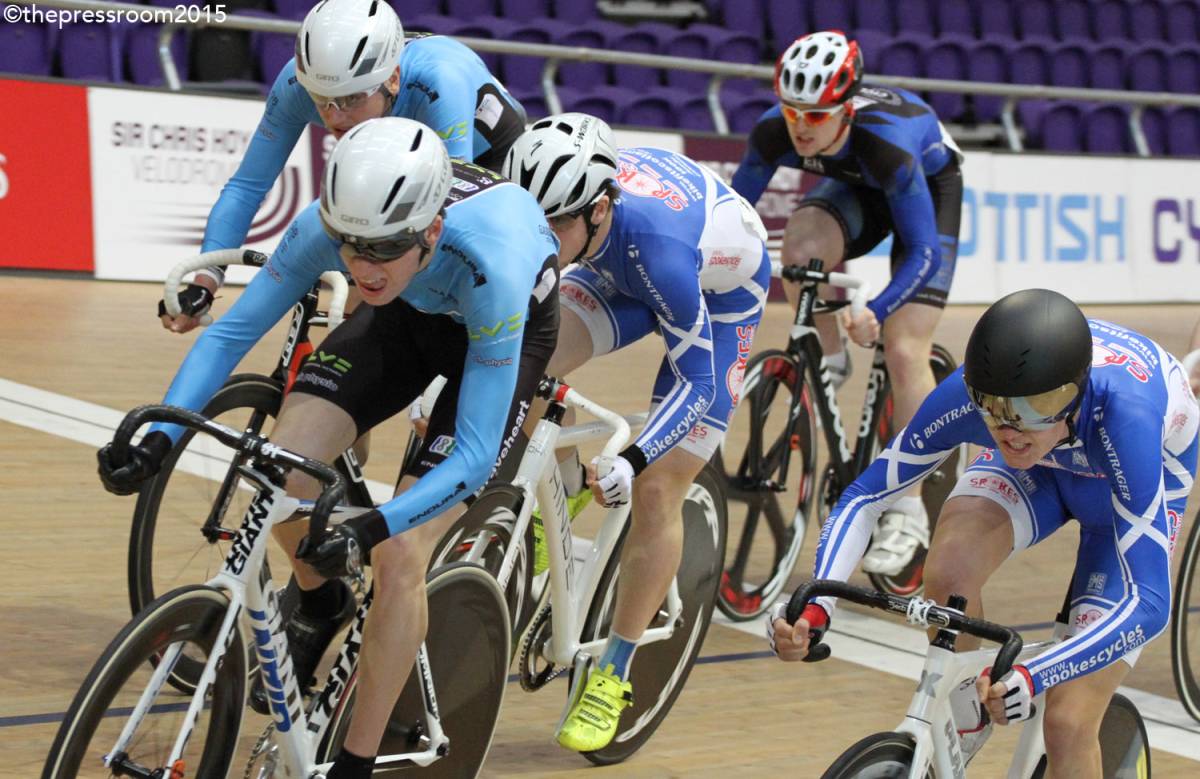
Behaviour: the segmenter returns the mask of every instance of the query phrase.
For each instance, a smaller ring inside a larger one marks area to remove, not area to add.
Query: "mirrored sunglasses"
[[[814,127],[823,125],[842,112],[844,107],[840,105],[827,108],[804,108],[784,103],[780,105],[782,114],[789,123],[802,123],[807,126]]]
[[[325,96],[309,91],[309,95],[319,110],[330,111],[334,110],[344,113],[352,111],[364,105],[368,99],[382,88],[382,83],[368,90],[341,96]]]
[[[396,260],[421,243],[421,233],[409,231],[393,236],[374,239],[366,239],[336,231],[323,217],[319,220],[324,230],[332,239],[352,248],[355,254],[374,264],[388,263]]]
[[[1051,429],[1074,411],[1079,390],[1075,384],[1065,384],[1053,390],[1031,396],[1019,397],[1007,397],[980,392],[968,386],[968,394],[980,412],[986,426],[990,429],[1009,427],[1021,431],[1039,432]]]

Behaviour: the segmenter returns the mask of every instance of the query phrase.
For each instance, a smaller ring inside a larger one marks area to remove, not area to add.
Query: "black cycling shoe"
[[[342,581],[343,609],[333,618],[313,617],[305,613],[301,607],[297,607],[287,622],[286,633],[289,650],[292,657],[293,669],[303,695],[309,694],[316,668],[332,640],[342,628],[346,626],[355,614],[358,605],[350,586]],[[253,711],[265,715],[270,714],[270,704],[261,673],[255,673],[248,702]]]

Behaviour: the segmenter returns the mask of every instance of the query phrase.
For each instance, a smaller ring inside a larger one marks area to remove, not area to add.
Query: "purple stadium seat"
[[[962,43],[952,40],[948,40],[937,44],[925,51],[925,73],[928,78],[955,80],[967,80],[967,51]],[[965,99],[963,94],[939,92],[931,92],[928,101],[940,118],[947,121],[953,120],[961,116],[965,110]]]
[[[713,53],[720,50],[719,45],[713,45],[726,36],[725,31],[714,25],[696,24],[682,31],[666,42],[664,51],[667,55],[672,56],[706,60],[713,56]],[[704,90],[707,86],[710,77],[702,73],[670,69],[665,73],[668,86],[698,90]]]
[[[481,17],[494,17],[497,11],[495,0],[445,0],[445,15],[459,21],[466,21]]]
[[[1011,61],[1010,68],[1010,73],[1013,83],[1022,84],[1048,84],[1048,74],[1046,52],[1042,46],[1037,44],[1027,44],[1018,46],[1010,50]]]
[[[1167,87],[1167,58],[1161,48],[1150,46],[1136,51],[1128,57],[1126,63],[1128,88],[1140,91],[1165,91]]]
[[[1085,150],[1097,153],[1122,154],[1130,152],[1133,148],[1128,125],[1128,114],[1124,108],[1116,105],[1098,105],[1092,107],[1083,113],[1083,145]]]
[[[1190,46],[1181,46],[1169,52],[1169,66],[1167,70],[1167,89],[1172,92],[1193,95],[1200,94],[1200,49],[1194,44]]]
[[[281,70],[294,55],[295,49],[295,36],[285,34],[253,32],[251,36],[251,47],[255,57],[261,79],[269,90]]]
[[[574,24],[591,19],[599,18],[596,0],[553,0],[555,18]]]
[[[1090,50],[1090,70],[1089,85],[1094,88],[1107,89],[1124,89],[1126,81],[1125,61],[1126,47],[1114,45],[1099,45]]]
[[[472,19],[456,23],[445,33],[457,38],[472,38],[493,39],[495,35],[495,28],[500,23],[498,19],[480,16]],[[499,71],[500,55],[496,52],[475,52],[493,74]]]
[[[971,6],[971,0],[933,0],[938,33],[941,37],[952,35],[967,38],[974,38],[976,34],[975,18]]]
[[[421,32],[442,35],[449,35],[458,25],[458,21],[448,16],[437,14],[424,14],[401,20],[406,32]]]
[[[1127,4],[1119,0],[1108,0],[1092,6],[1090,10],[1092,17],[1094,37],[1099,41],[1120,40],[1127,39],[1129,23],[1127,15]]]
[[[977,6],[978,14],[978,28],[981,37],[988,40],[1007,41],[1017,38],[1014,14],[1009,0],[988,0]]]
[[[1166,144],[1168,153],[1173,156],[1200,156],[1200,109],[1185,106],[1175,108],[1170,112],[1167,124]]]
[[[607,41],[607,48],[612,51],[646,54],[659,54],[662,50],[661,31],[648,25],[639,26],[625,29]],[[656,86],[662,83],[663,77],[661,69],[627,65],[612,65],[612,71],[614,84],[640,89],[645,87]]]
[[[507,54],[500,57],[502,76],[505,86],[511,90],[523,91],[527,89],[540,91],[540,79],[545,60],[540,57]],[[551,37],[550,32],[543,27],[535,24],[513,24],[497,30],[498,35],[503,31],[503,39],[516,42],[535,43],[550,43]]]
[[[51,72],[51,52],[48,40],[48,31],[45,25],[20,22],[16,23],[6,22],[0,25],[0,72],[17,73],[44,76],[49,76]]]
[[[893,40],[894,36],[874,30],[859,30],[854,33],[854,38],[858,43],[864,59],[864,67],[867,73],[881,72],[881,54]],[[906,39],[912,36],[905,35]]]
[[[901,34],[915,32],[928,35],[935,30],[931,0],[897,0],[894,13],[897,32]]]
[[[1019,107],[1019,112],[1031,146],[1049,151],[1066,152],[1078,151],[1082,149],[1081,115],[1077,105],[1069,103],[1058,103],[1048,104],[1043,101],[1023,101]]]
[[[850,34],[855,28],[852,4],[848,2],[830,2],[826,0],[820,0],[810,6],[810,31],[839,29]],[[772,5],[780,5],[776,3]]]
[[[1008,56],[1004,47],[995,42],[982,42],[971,47],[967,63],[969,80],[981,82],[1006,83],[1008,76]],[[1002,97],[974,95],[972,99],[976,121],[983,123],[990,123],[998,120],[1004,101]]]
[[[894,0],[854,0],[854,13],[857,23],[853,28],[842,28],[849,32],[864,29],[871,29],[890,34],[896,31],[896,21],[894,15]]]
[[[764,112],[776,105],[775,97],[769,93],[755,92],[743,96],[740,100],[722,101],[723,105],[731,131],[735,133],[748,133],[753,127]]]
[[[559,81],[563,85],[586,90],[608,82],[608,65],[604,63],[562,61],[558,67]],[[560,22],[550,29],[553,44],[603,49],[606,43],[606,39],[601,27],[592,23],[586,26],[573,27]]]
[[[678,122],[678,127],[682,130],[704,132],[713,132],[715,128],[712,121],[711,112],[706,98],[702,96],[693,96],[686,99],[680,107]]]
[[[528,121],[531,121],[545,117],[549,114],[545,99],[540,92],[535,93],[530,93],[517,98],[526,112]]]
[[[882,51],[880,57],[880,73],[897,76],[921,77],[924,73],[923,61],[924,55],[921,47],[914,41],[901,39],[897,39]]]
[[[1165,18],[1162,4],[1155,2],[1139,2],[1130,5],[1129,10],[1130,25],[1129,32],[1132,39],[1141,43],[1151,43],[1165,41]]]
[[[1090,79],[1090,56],[1089,51],[1079,44],[1067,43],[1050,50],[1048,54],[1049,62],[1049,83],[1056,86],[1073,87],[1088,87]]]
[[[272,4],[277,15],[283,18],[295,20],[302,20],[306,15],[317,3],[312,0],[273,0]],[[419,0],[415,3],[404,3],[403,7],[395,9],[399,15],[407,9],[409,15],[426,12],[422,10],[413,10],[408,7],[414,5],[424,5]],[[406,22],[405,16],[401,15],[402,23]],[[400,4],[396,3],[393,7]]]
[[[1046,0],[1021,0],[1013,6],[1016,24],[1020,38],[1025,41],[1053,41],[1055,32],[1053,4]]]
[[[621,112],[627,104],[633,100],[637,93],[621,87],[601,85],[585,92],[563,89],[558,90],[564,111],[576,111],[596,116],[611,124],[617,123]]]
[[[808,18],[806,3],[798,3],[794,0],[766,0],[765,13],[772,40],[772,54],[776,56],[784,51],[795,39],[815,30]],[[726,12],[728,16],[730,3],[737,0],[727,0]]]
[[[626,104],[619,112],[619,123],[639,127],[673,128],[677,126],[679,113],[688,96],[681,91],[668,88],[659,88],[641,91]]]
[[[764,38],[766,31],[764,24],[768,17],[776,27],[791,24],[792,17],[800,17],[794,12],[795,4],[792,5],[793,11],[781,17],[765,12],[764,0],[721,0],[721,15],[726,29],[751,35],[760,40]],[[776,45],[780,41],[776,35]]]
[[[63,27],[57,45],[61,75],[65,78],[108,82],[121,80],[122,30],[112,24],[71,24]]]
[[[161,86],[165,83],[161,70],[157,46],[157,41],[160,25],[150,23],[135,25],[127,31],[125,48],[126,64],[129,80],[136,84],[148,86]],[[188,76],[185,39],[185,31],[180,29],[171,38],[171,53],[181,80],[187,80]]]
[[[1166,37],[1170,43],[1195,45],[1196,41],[1200,39],[1200,7],[1190,0],[1184,0],[1169,4],[1165,9],[1166,21]]]
[[[499,14],[502,18],[515,22],[527,22],[539,20],[550,16],[551,6],[551,0],[499,0]]]
[[[1155,106],[1147,106],[1144,110],[1141,123],[1143,134],[1146,139],[1149,150],[1152,155],[1159,156],[1166,154],[1167,147],[1166,142],[1167,133],[1166,128],[1166,117],[1163,109]]]
[[[1059,0],[1054,5],[1055,19],[1058,39],[1066,41],[1091,40],[1093,36],[1091,30],[1091,10],[1087,0]]]

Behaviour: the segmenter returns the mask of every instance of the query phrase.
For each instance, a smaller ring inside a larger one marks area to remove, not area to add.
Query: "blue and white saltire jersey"
[[[620,150],[617,178],[621,194],[614,204],[610,232],[596,255],[564,277],[561,295],[562,304],[582,315],[592,331],[596,354],[613,350],[657,329],[665,341],[667,352],[655,386],[650,418],[634,444],[646,463],[632,462],[638,471],[687,438],[698,422],[723,432],[737,400],[754,330],[760,319],[770,276],[764,228],[753,208],[714,173],[683,155],[655,148],[629,148]],[[606,336],[597,336],[596,319],[606,316]]]
[[[1196,469],[1200,414],[1182,366],[1158,344],[1130,329],[1092,319],[1093,365],[1077,417],[1075,441],[1056,447],[1032,469],[1019,470],[1005,466],[998,454],[985,449],[960,480],[954,494],[980,494],[1005,507],[1014,521],[1014,545],[1019,549],[1037,542],[1071,516],[1080,522],[1081,543],[1072,586],[1073,613],[1080,601],[1090,601],[1087,617],[1074,619],[1078,632],[1027,662],[1035,695],[1048,687],[1102,668],[1139,648],[1165,628],[1170,613],[1170,556]],[[859,562],[881,513],[964,442],[994,447],[994,442],[967,393],[960,368],[931,392],[911,421],[842,496],[821,532],[814,576],[846,580]],[[818,600],[832,614],[833,600]],[[972,483],[990,489],[971,490]]]
[[[800,158],[792,143],[789,129],[778,105],[767,110],[758,120],[750,134],[746,152],[732,179],[734,189],[752,203],[757,203],[779,166],[794,168],[854,185],[883,191],[895,229],[907,252],[903,262],[895,269],[889,284],[868,305],[880,322],[907,302],[934,277],[940,266],[940,244],[935,207],[926,179],[962,156],[931,108],[915,94],[899,88],[863,87],[852,100],[856,114],[848,131],[849,139],[835,155]]]
[[[516,385],[525,320],[531,296],[543,285],[542,298],[551,290],[557,274],[548,268],[550,278],[539,278],[544,263],[558,253],[558,245],[535,199],[522,188],[474,165],[455,161],[451,193],[447,200],[443,232],[426,266],[414,276],[399,297],[422,312],[448,315],[465,326],[469,338],[456,415],[456,443],[450,455],[405,492],[379,507],[392,535],[439,514],[443,508],[473,493],[489,476],[503,437],[505,420]],[[163,402],[200,411],[247,352],[313,286],[324,271],[347,271],[339,253],[340,246],[323,230],[315,201],[293,221],[275,252],[226,314],[203,332],[183,362]],[[155,425],[177,440],[179,427]]]
[[[491,148],[490,140],[479,130],[487,128],[487,117],[502,112],[499,100],[520,107],[471,49],[447,36],[426,36],[408,40],[396,62],[400,68],[400,88],[389,115],[417,120],[434,129],[444,141],[451,157],[469,161],[477,159]],[[296,78],[294,57],[282,68],[267,97],[264,115],[236,172],[226,184],[210,214],[202,244],[203,252],[243,246],[254,216],[308,124],[323,125],[316,106]],[[476,123],[477,109],[483,121]]]

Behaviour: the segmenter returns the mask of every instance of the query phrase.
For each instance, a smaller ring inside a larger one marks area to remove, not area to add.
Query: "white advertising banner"
[[[261,117],[263,108],[261,101],[91,87],[88,92],[94,223],[95,275],[101,279],[162,280],[173,264],[199,253],[208,215],[223,186],[237,169]],[[305,131],[251,224],[246,247],[270,252],[293,217],[314,198],[309,130]],[[246,279],[254,271],[242,268],[231,280]]]
[[[987,303],[1013,291],[1034,286],[1053,288],[1083,303],[1200,301],[1200,161],[973,152],[964,163],[964,199],[956,270],[950,302]],[[876,291],[888,280],[888,240],[867,257],[850,264],[853,273],[869,278]]]

